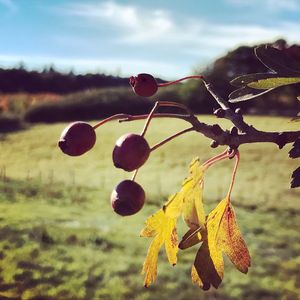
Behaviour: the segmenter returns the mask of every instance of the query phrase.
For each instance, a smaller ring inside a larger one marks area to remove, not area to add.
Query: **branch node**
[[[238,130],[236,126],[232,126],[230,129],[230,135],[233,136],[237,136],[238,134]]]
[[[215,134],[217,136],[221,135],[223,132],[222,128],[218,125],[217,124],[213,124],[215,125],[212,125],[212,130],[213,134]]]
[[[219,144],[217,141],[213,140],[212,142],[211,140],[210,147],[212,148],[216,148],[220,145]]]
[[[238,148],[238,146],[234,145],[229,145],[228,150],[227,150],[229,155],[229,159],[232,159],[235,155],[236,152]]]
[[[242,115],[243,113],[241,108],[237,108],[236,110],[235,108],[235,113],[239,115]]]
[[[226,114],[225,110],[221,108],[216,109],[213,113],[214,113],[214,115],[218,118],[224,118]]]
[[[279,134],[277,135],[275,143],[278,145],[279,149],[282,149],[287,143],[287,137],[285,133],[283,132],[279,132],[281,133],[277,133]]]

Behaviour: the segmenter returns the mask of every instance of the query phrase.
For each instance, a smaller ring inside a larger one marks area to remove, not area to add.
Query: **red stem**
[[[151,148],[151,152],[155,150],[166,143],[179,136],[190,131],[194,130],[194,128],[192,127],[185,129],[171,136],[160,142],[156,144]]]
[[[132,177],[131,180],[134,181],[138,172],[139,169],[136,169],[134,172]]]
[[[203,80],[204,78],[203,76],[199,75],[194,75],[185,77],[182,78],[174,81],[158,84],[158,87],[165,87],[171,85],[176,84],[182,81],[189,79],[199,79]]]
[[[151,119],[155,116],[154,112],[160,107],[177,107],[183,109],[190,114],[192,113],[188,110],[188,108],[181,104],[176,102],[166,101],[157,101],[151,111],[148,116],[141,134],[141,136],[144,136],[149,126]]]
[[[211,158],[205,162],[204,161],[203,165],[206,169],[215,163],[229,157],[228,151],[226,149],[225,151]]]
[[[159,102],[156,102],[154,106],[148,116],[143,129],[141,133],[141,136],[144,136],[147,130],[151,120],[153,116],[155,111],[159,106]]]
[[[237,170],[240,159],[240,155],[238,150],[236,150],[235,156],[236,160],[234,168],[232,175],[232,177],[229,189],[227,195],[228,202],[230,202],[230,198],[233,186],[234,183]]]
[[[116,114],[114,115],[104,119],[93,126],[94,130],[104,124],[108,122],[113,120],[127,118],[131,116],[127,114]]]

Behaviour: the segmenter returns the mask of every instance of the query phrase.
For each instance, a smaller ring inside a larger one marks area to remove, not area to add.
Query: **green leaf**
[[[272,89],[263,90],[253,89],[247,86],[246,86],[232,92],[229,96],[229,102],[234,103],[245,101],[262,95],[272,90]]]
[[[276,77],[278,78],[274,78],[260,79],[254,82],[248,83],[247,86],[251,88],[262,90],[268,89],[272,89],[278,87],[293,84],[300,83],[300,77]]]
[[[260,46],[255,49],[255,54],[260,61],[267,67],[271,70],[280,74],[283,74],[291,76],[296,76],[300,74],[300,62],[296,61],[289,56],[285,54],[282,50],[279,50],[268,45],[262,45],[264,46]]]
[[[249,74],[240,76],[234,79],[230,82],[231,84],[237,87],[242,87],[247,85],[250,83],[263,79],[274,78],[278,77],[278,74],[268,73],[252,73],[254,74]]]

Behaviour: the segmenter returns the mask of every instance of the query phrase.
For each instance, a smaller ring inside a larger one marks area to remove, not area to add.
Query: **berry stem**
[[[228,151],[226,150],[217,155],[209,159],[205,162],[204,161],[203,166],[208,167],[214,163],[215,162],[227,157],[228,155]]]
[[[132,177],[131,180],[134,181],[138,172],[139,169],[136,169],[134,172]]]
[[[151,152],[155,150],[166,143],[181,135],[194,130],[194,128],[192,127],[185,129],[175,134],[170,136],[164,140],[154,145],[150,150]]]
[[[128,118],[132,115],[124,114],[117,114],[113,115],[109,117],[102,120],[93,126],[93,128],[94,130],[104,124],[110,121],[118,119],[123,119]]]
[[[230,186],[228,191],[227,196],[228,202],[230,202],[230,198],[232,190],[234,183],[237,170],[240,159],[240,155],[238,150],[236,150],[235,156],[236,160],[234,168],[232,175]]]
[[[226,150],[219,154],[209,159],[205,162],[204,161],[203,166],[206,170],[207,169],[211,166],[217,162],[229,157],[230,157],[230,156],[227,149]]]
[[[190,115],[193,113],[184,105],[176,102],[166,101],[157,101],[153,107],[151,111],[148,116],[141,134],[141,136],[144,136],[149,126],[151,120],[154,116],[154,112],[160,107],[176,107],[180,108],[184,110]]]
[[[174,81],[158,84],[158,87],[164,87],[179,83],[179,82],[190,79],[199,79],[203,80],[204,78],[203,76],[199,75],[194,75],[185,77],[182,78]]]
[[[122,114],[116,114],[114,115],[109,117],[102,120],[93,126],[93,128],[94,130],[101,126],[110,121],[117,120],[119,120],[120,124],[122,122],[139,120],[143,120],[148,118],[149,114],[138,115]],[[175,118],[182,119],[187,121],[189,117],[189,115],[178,114],[166,113],[160,113],[158,114],[154,114],[153,113],[152,118]]]
[[[141,136],[143,136],[143,138],[149,126],[151,120],[153,116],[155,111],[156,111],[159,106],[159,102],[157,102],[159,101],[155,102],[155,104],[152,109],[148,116],[143,129],[141,133]]]
[[[189,115],[178,114],[168,113],[157,113],[152,115],[153,118],[175,118],[182,119],[187,121],[189,117]],[[143,120],[147,118],[148,118],[149,114],[145,114],[141,115],[129,115],[125,117],[119,119],[119,121],[120,123],[125,122],[139,120]]]

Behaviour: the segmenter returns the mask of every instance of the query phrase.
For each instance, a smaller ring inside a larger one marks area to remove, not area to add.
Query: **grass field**
[[[155,212],[168,195],[177,191],[181,182],[187,174],[189,162],[197,155],[204,161],[224,149],[210,149],[210,141],[195,133],[188,133],[154,152],[147,163],[139,172],[137,180],[144,188],[147,194],[147,203],[141,212],[135,216],[123,218],[113,213],[110,207],[109,198],[112,189],[122,179],[129,178],[130,174],[114,168],[111,159],[111,153],[115,140],[123,133],[141,131],[142,121],[134,123],[108,124],[98,129],[96,147],[82,157],[68,157],[62,154],[56,146],[58,137],[65,124],[35,126],[29,130],[1,136],[0,147],[0,299],[183,299],[300,299],[300,218],[300,189],[289,190],[290,173],[299,165],[299,161],[288,158],[289,146],[279,151],[276,146],[266,143],[241,146],[241,162],[232,196],[239,224],[251,253],[252,265],[247,275],[240,273],[226,260],[225,277],[219,289],[204,292],[192,284],[189,273],[198,246],[179,253],[179,262],[175,268],[168,265],[165,255],[162,250],[159,258],[158,281],[148,289],[143,288],[143,278],[140,273],[150,240],[138,237],[147,216]],[[205,179],[205,203],[207,212],[226,194],[234,161],[224,161],[209,170]],[[151,145],[186,126],[185,122],[170,120],[154,120],[147,137]],[[297,129],[298,124],[289,124],[288,119],[265,117],[248,117],[248,121],[261,129],[272,130]],[[216,122],[214,117],[199,117],[210,123]],[[178,231],[183,232],[182,221]],[[231,125],[224,121],[223,127]]]

